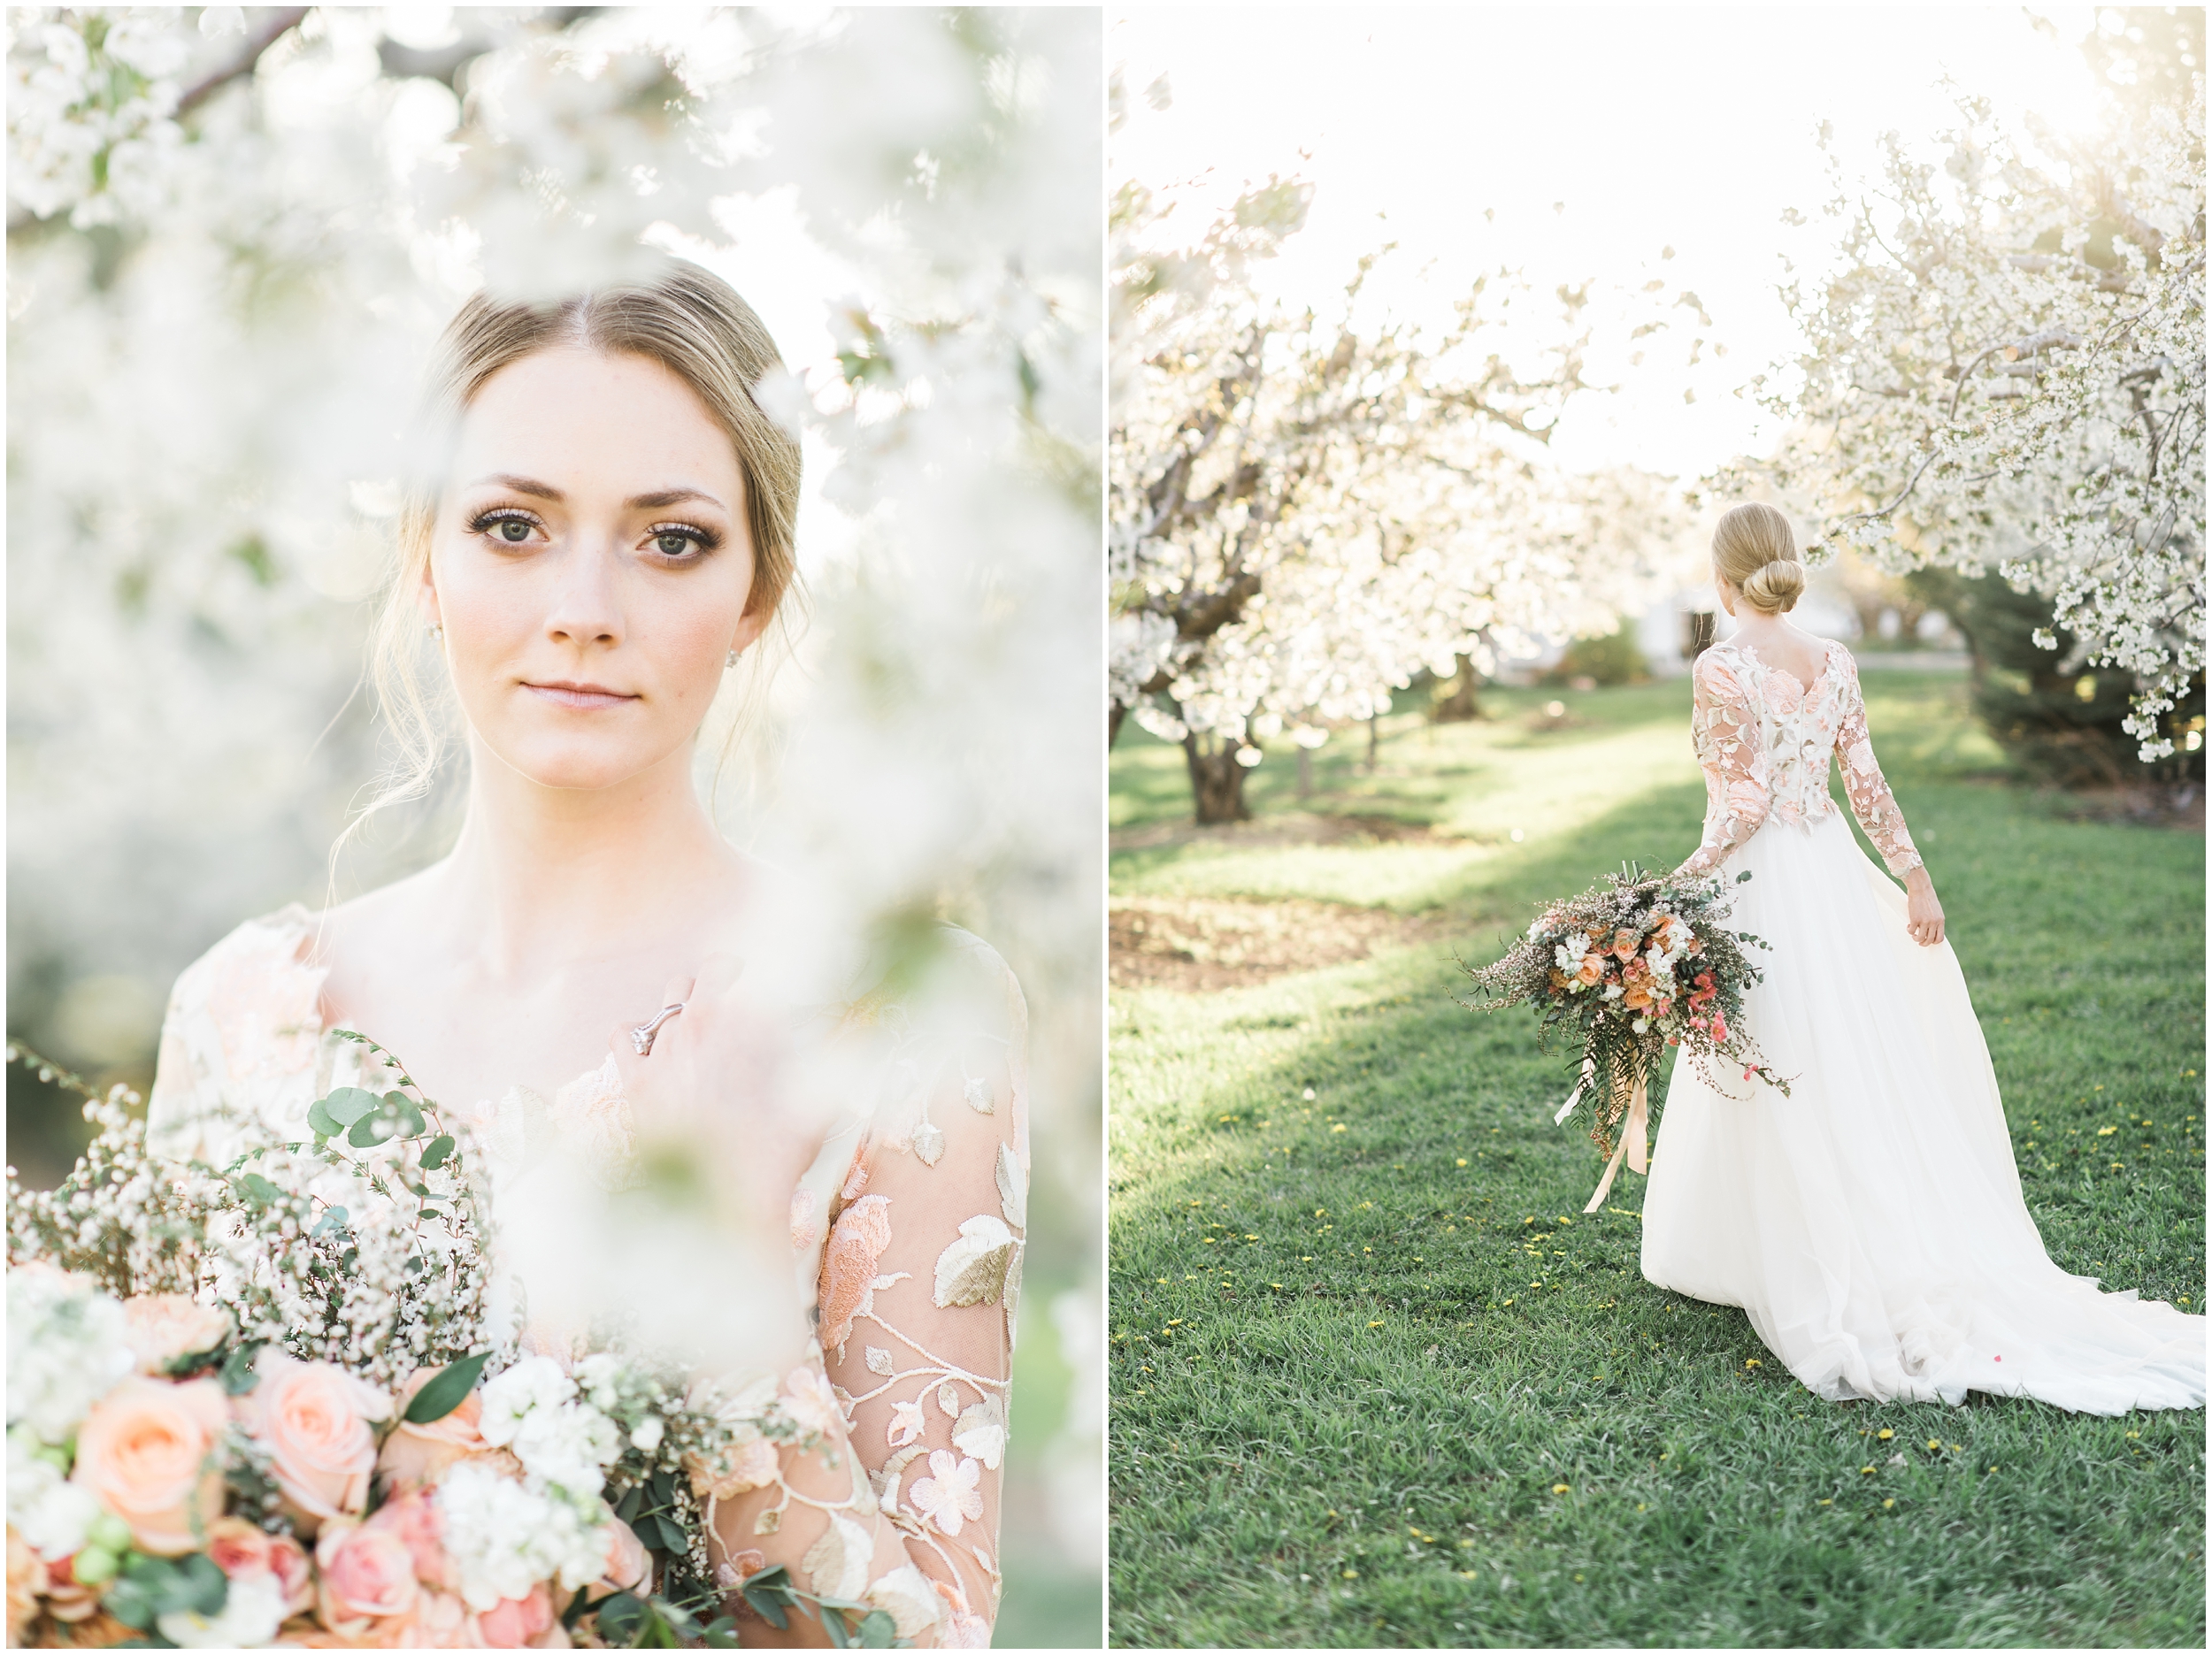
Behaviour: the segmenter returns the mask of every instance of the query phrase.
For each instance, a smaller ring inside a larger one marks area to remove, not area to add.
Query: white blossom
[[[7,1343],[6,1405],[12,1457],[19,1427],[50,1444],[66,1441],[96,1402],[136,1366],[121,1303],[85,1280],[54,1270],[12,1268],[7,1272]]]
[[[606,1545],[603,1509],[596,1513],[553,1491],[535,1489],[488,1467],[465,1461],[452,1467],[438,1485],[447,1554],[454,1568],[459,1592],[472,1609],[485,1612],[503,1599],[525,1598],[540,1582],[557,1581],[563,1590],[572,1590],[598,1578],[605,1565]]]

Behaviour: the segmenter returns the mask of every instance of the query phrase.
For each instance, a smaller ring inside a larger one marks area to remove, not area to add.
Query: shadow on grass
[[[1652,1290],[1637,1272],[1640,1182],[1625,1174],[1607,1213],[1578,1214],[1600,1168],[1586,1140],[1548,1118],[1566,1086],[1564,1061],[1536,1054],[1527,1021],[1462,1011],[1449,961],[1404,953],[1212,997],[1135,992],[1117,1001],[1112,1636],[1124,1644],[2202,1644],[2202,1414],[2086,1419],[2024,1401],[1978,1399],[1967,1408],[1824,1404],[1773,1366],[1741,1314]],[[1900,791],[1938,874],[2010,1107],[2031,1204],[2059,1261],[2155,1296],[2202,1301],[2201,1126],[2201,844],[2170,833],[2042,820],[2008,791],[1931,778]],[[1695,840],[1699,791],[1661,788],[1455,885],[1470,960],[1488,960],[1539,897],[1578,889],[1640,842],[1669,866]],[[2103,1157],[2123,1130],[2132,1147],[2118,1174]]]

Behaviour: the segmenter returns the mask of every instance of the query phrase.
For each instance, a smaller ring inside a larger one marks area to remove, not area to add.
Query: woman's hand
[[[1907,932],[1922,946],[1932,946],[1943,941],[1945,935],[1945,916],[1924,866],[1911,870],[1906,879],[1908,903]]]

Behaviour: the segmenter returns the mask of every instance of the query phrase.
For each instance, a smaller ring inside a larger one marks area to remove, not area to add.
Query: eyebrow
[[[717,497],[703,490],[686,486],[634,496],[625,502],[627,509],[657,510],[695,500],[726,510]],[[548,483],[513,474],[497,473],[480,478],[472,487],[496,485],[557,504],[566,500],[564,492]]]

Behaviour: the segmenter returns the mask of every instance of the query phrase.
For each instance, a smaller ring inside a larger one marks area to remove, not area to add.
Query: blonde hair
[[[726,283],[696,264],[672,258],[657,276],[544,303],[502,303],[481,292],[470,298],[447,326],[430,378],[422,423],[434,460],[416,469],[403,496],[393,564],[373,632],[370,674],[395,753],[380,785],[340,839],[341,847],[373,813],[428,793],[444,755],[451,720],[446,695],[426,688],[419,593],[428,569],[436,511],[450,437],[477,393],[499,371],[542,349],[565,346],[650,358],[683,379],[728,436],[742,478],[754,567],[746,613],[766,613],[780,635],[786,599],[796,596],[795,523],[802,475],[798,438],[763,410],[754,396],[761,379],[784,364],[757,313]]]
[[[1806,587],[1806,571],[1799,558],[1793,529],[1781,512],[1764,503],[1749,502],[1733,507],[1722,517],[1714,532],[1711,555],[1715,571],[1738,588],[1747,603],[1760,613],[1772,615],[1789,611]]]

